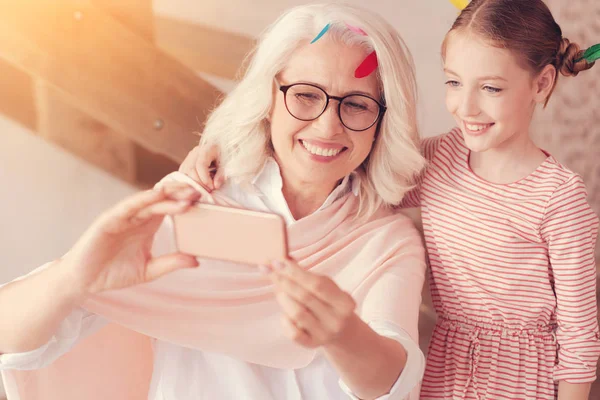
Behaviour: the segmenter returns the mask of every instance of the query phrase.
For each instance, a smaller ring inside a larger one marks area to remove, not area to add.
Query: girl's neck
[[[499,146],[482,152],[470,152],[469,163],[471,169],[476,175],[489,182],[499,184],[508,184],[516,182],[526,177],[536,170],[547,157],[547,155],[535,145],[528,135],[523,135],[522,137],[507,141]]]

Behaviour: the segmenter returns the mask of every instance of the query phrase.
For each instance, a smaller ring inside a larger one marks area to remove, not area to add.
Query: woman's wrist
[[[377,335],[355,312],[353,314],[344,328],[336,338],[323,346],[326,353],[327,352],[333,352],[337,353],[344,352],[353,352],[356,348],[356,344],[367,336],[369,336],[369,331],[376,335]]]
[[[395,358],[401,360],[403,365],[405,364],[407,357],[406,351],[402,345],[395,340],[381,335],[376,332],[355,313],[350,320],[346,327],[335,340],[323,346],[326,355],[336,357],[360,354],[361,353],[370,354],[374,359],[378,358],[381,360]],[[394,351],[390,353],[390,343],[394,344],[394,350],[401,349],[401,351]]]
[[[356,396],[363,398],[379,397],[390,391],[405,367],[407,358],[407,353],[403,346],[397,341],[381,335],[375,331],[357,315],[354,315],[345,329],[336,340],[324,346],[325,356],[336,368],[344,382]]]
[[[58,258],[48,270],[53,274],[49,281],[57,286],[59,294],[64,297],[64,302],[75,305],[81,305],[87,298],[90,294],[89,290],[84,285],[74,272],[74,266],[72,266],[68,258]]]

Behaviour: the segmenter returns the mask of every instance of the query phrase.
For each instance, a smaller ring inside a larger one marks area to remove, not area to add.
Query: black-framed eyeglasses
[[[376,100],[366,95],[358,94],[352,94],[341,97],[335,96],[331,96],[318,86],[306,83],[297,83],[293,84],[280,86],[279,89],[283,92],[286,108],[290,114],[296,119],[304,121],[311,121],[320,117],[326,110],[331,99],[338,100],[338,115],[342,124],[347,128],[353,131],[363,131],[372,127],[382,117],[386,110],[385,106],[381,104]]]

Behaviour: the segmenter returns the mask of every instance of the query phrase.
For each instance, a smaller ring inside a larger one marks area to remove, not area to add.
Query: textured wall
[[[560,77],[553,96],[545,110],[537,114],[533,129],[537,144],[552,153],[559,161],[582,176],[588,189],[589,200],[596,213],[600,215],[600,65],[596,65],[590,70],[582,72],[576,77]],[[587,47],[600,42],[600,0],[578,0],[574,1],[556,0],[545,0],[563,31],[563,36],[583,47]],[[600,244],[597,248],[597,253],[600,253]]]

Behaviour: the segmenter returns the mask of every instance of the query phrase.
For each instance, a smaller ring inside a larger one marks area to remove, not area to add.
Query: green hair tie
[[[586,62],[591,64],[592,63],[599,59],[600,59],[600,43],[599,43],[588,48],[579,59],[575,60],[575,62],[578,62],[582,60],[586,60]]]

